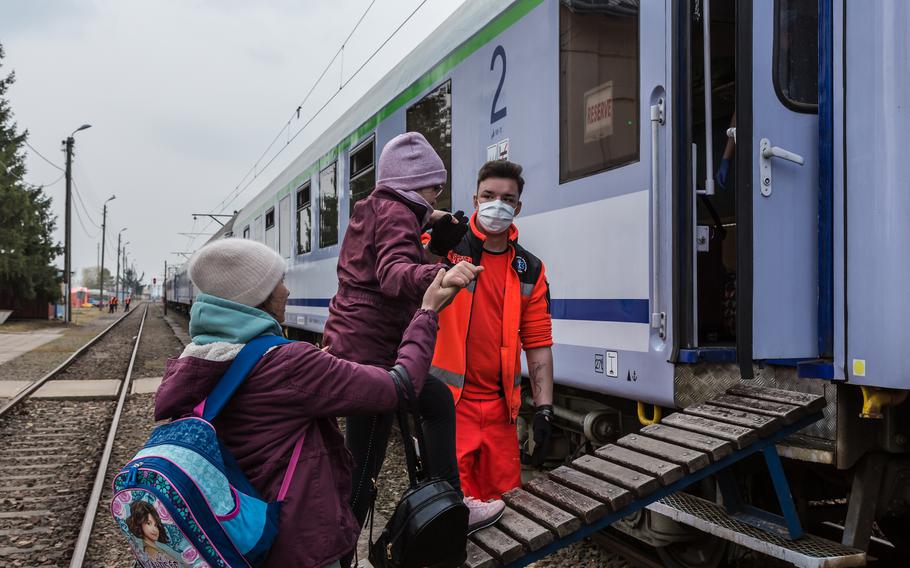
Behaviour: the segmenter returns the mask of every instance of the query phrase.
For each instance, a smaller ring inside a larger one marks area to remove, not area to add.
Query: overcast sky
[[[189,213],[212,211],[238,183],[284,125],[372,0],[155,0],[0,0],[0,41],[7,52],[0,73],[15,72],[17,80],[8,94],[19,130],[28,129],[30,145],[56,165],[65,165],[60,141],[84,122],[93,127],[75,135],[74,179],[84,206],[73,197],[73,266],[78,281],[82,267],[96,265],[103,201],[116,194],[108,206],[105,266],[115,269],[117,234],[122,227],[128,256],[149,281],[163,272],[163,264],[184,261],[171,252],[195,250],[207,236],[192,241],[178,232],[212,231],[214,226],[201,219],[195,223]],[[245,191],[232,208],[243,206],[360,96],[456,9],[463,0],[429,0],[302,135]],[[421,0],[377,0],[302,112],[302,120],[310,117],[419,4]],[[63,242],[65,186],[60,172],[29,149],[27,182],[46,185],[58,218],[57,238]]]

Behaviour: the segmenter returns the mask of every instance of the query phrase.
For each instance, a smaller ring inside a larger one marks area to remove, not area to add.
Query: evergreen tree
[[[59,297],[57,270],[52,264],[54,258],[62,252],[62,247],[52,239],[56,219],[51,210],[51,199],[44,194],[43,188],[31,186],[25,182],[24,147],[28,131],[18,133],[11,108],[5,97],[8,88],[14,83],[15,75],[11,72],[5,77],[0,76],[0,205],[0,291],[6,296],[21,300],[43,299],[54,300]],[[2,44],[0,44],[0,70],[4,55]]]

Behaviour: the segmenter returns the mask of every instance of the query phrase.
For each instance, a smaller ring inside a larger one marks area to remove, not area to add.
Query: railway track
[[[81,566],[98,502],[124,401],[129,390],[132,371],[148,310],[146,304],[141,315],[134,315],[140,306],[118,319],[52,371],[22,390],[0,408],[0,566]],[[67,374],[67,370],[82,366],[78,374],[94,368],[102,377],[105,369],[97,367],[97,361],[104,361],[117,373],[126,357],[129,361],[120,379],[118,400],[40,399],[32,396],[45,384]],[[133,347],[128,354],[121,352],[125,340]]]

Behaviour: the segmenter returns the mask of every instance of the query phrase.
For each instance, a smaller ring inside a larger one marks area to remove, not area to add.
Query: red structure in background
[[[24,300],[12,296],[4,292],[0,292],[0,309],[13,311],[9,319],[54,319],[54,305],[42,299]]]

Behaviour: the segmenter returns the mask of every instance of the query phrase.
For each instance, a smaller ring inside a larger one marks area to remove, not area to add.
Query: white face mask
[[[477,218],[482,227],[492,234],[500,233],[508,229],[512,223],[515,213],[515,208],[497,199],[479,204]]]

